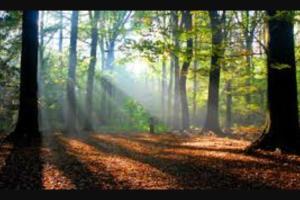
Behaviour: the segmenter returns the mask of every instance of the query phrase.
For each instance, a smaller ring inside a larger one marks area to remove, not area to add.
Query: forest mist
[[[77,22],[73,21],[75,11],[39,11],[38,93],[39,97],[39,122],[41,131],[47,133],[55,131],[80,132],[90,131],[99,132],[136,132],[143,131],[148,132],[150,121],[154,120],[156,132],[175,131],[181,131],[185,129],[202,129],[206,121],[209,91],[209,77],[213,52],[211,21],[208,11],[191,11],[191,24],[189,29],[188,14],[182,11],[77,11]],[[267,41],[266,32],[265,15],[263,11],[226,11],[226,15],[222,31],[224,35],[224,58],[220,65],[220,79],[218,108],[220,125],[221,129],[228,129],[239,126],[249,126],[262,127],[265,121],[266,105],[266,55],[265,48]],[[14,24],[6,32],[12,38],[5,38],[5,42],[14,42],[17,49],[19,44],[19,38],[12,34],[20,34],[20,11],[10,12]],[[10,115],[10,124],[15,124],[17,112],[13,111]],[[189,41],[193,43],[191,58],[187,56]],[[13,87],[17,90],[19,81],[17,73],[14,77]],[[18,66],[19,54],[8,64]],[[75,130],[68,130],[68,120],[74,123]],[[17,95],[9,97],[13,104],[17,106]],[[182,102],[185,98],[187,102],[187,110],[183,110]],[[13,126],[3,125],[2,129],[13,129]],[[187,115],[189,119],[187,128],[184,121]],[[182,98],[181,92],[185,87],[186,95]],[[218,16],[225,15],[222,11],[217,11]],[[295,34],[298,30],[298,23],[295,23]],[[184,78],[186,77],[185,85],[180,85]],[[253,34],[245,33],[245,28]],[[300,36],[296,35],[295,40],[299,40]],[[186,73],[182,70],[187,65]],[[10,94],[13,89],[6,89]],[[5,80],[12,78],[7,76]],[[68,97],[70,90],[72,95]]]

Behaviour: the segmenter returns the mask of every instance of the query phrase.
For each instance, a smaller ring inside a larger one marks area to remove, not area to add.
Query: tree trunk
[[[180,75],[180,93],[182,113],[182,129],[184,130],[189,129],[190,124],[189,119],[189,112],[187,95],[186,86],[186,81],[188,73],[188,69],[192,58],[193,52],[193,41],[192,37],[189,37],[187,41],[186,58],[183,64]],[[191,11],[182,11],[183,15],[182,18],[184,26],[184,30],[189,33],[192,29],[192,16],[190,12]]]
[[[165,122],[166,116],[166,62],[165,58],[163,58],[162,65],[162,79],[161,83],[162,85],[161,98],[162,114],[162,121]]]
[[[66,127],[68,133],[75,133],[76,131],[76,122],[77,118],[76,105],[76,97],[75,92],[76,78],[77,52],[76,53],[77,45],[78,23],[78,11],[72,11],[71,26],[70,48],[69,61],[68,81],[67,84],[67,117],[66,121],[67,123]]]
[[[244,31],[245,43],[245,48],[247,52],[246,55],[246,77],[247,75],[246,84],[247,92],[245,96],[246,103],[249,104],[251,103],[251,96],[248,89],[251,85],[252,74],[251,69],[252,71],[252,51],[253,35],[251,31],[252,27],[251,26],[250,20],[249,11],[245,11],[246,13],[246,26]]]
[[[93,19],[91,19],[92,24],[91,39],[92,39],[91,44],[90,60],[88,72],[87,85],[86,104],[86,111],[85,128],[87,131],[91,131],[93,129],[92,124],[92,120],[93,102],[92,100],[93,96],[94,80],[95,70],[97,50],[98,36],[98,30],[97,26],[99,15],[99,11],[95,11]]]
[[[180,74],[179,63],[179,59],[176,51],[180,50],[179,49],[179,43],[178,24],[178,15],[176,11],[171,11],[171,15],[173,23],[172,24],[173,30],[172,28],[172,33],[175,46],[175,51],[172,52],[172,57],[174,64],[174,106],[173,111],[174,109],[173,116],[173,123],[174,127],[172,127],[176,130],[181,128],[180,121],[180,98],[179,83],[180,77],[179,79]]]
[[[267,94],[268,102],[268,115],[265,129],[261,137],[250,146],[247,150],[250,152],[256,149],[265,149],[272,150],[279,148],[285,151],[292,152],[299,151],[300,144],[299,139],[298,110],[297,95],[296,73],[295,54],[293,23],[293,11],[280,11],[280,16],[278,11],[268,11],[268,29],[269,33],[267,66],[268,74],[267,80],[268,84]]]
[[[20,103],[19,108],[19,113],[17,122],[16,127],[14,131],[11,136],[31,138],[38,137],[40,136],[39,130],[38,117],[38,85],[37,80],[38,66],[38,11],[23,11],[22,34],[22,42],[21,65],[20,95],[19,99]]]
[[[210,21],[211,19],[212,42],[212,50],[211,63],[211,67],[209,75],[209,81],[208,102],[206,120],[202,132],[212,131],[217,134],[222,135],[223,133],[220,127],[219,122],[219,89],[221,60],[223,56],[224,52],[223,39],[222,22],[219,15],[217,11],[209,11]]]
[[[173,101],[171,100],[175,99],[173,97],[173,92],[172,92],[174,87],[173,87],[174,71],[174,66],[172,61],[173,61],[171,58],[170,63],[170,70],[169,74],[170,74],[169,78],[168,91],[168,104],[167,102],[168,108],[168,112],[167,116],[168,120],[168,125],[171,127],[173,127],[172,116],[173,112],[172,111],[172,105]]]
[[[198,89],[197,73],[198,61],[196,57],[194,60],[194,64],[193,81],[193,114],[192,112],[193,118],[193,125],[197,126],[197,87]],[[195,39],[195,43],[197,42]]]
[[[63,56],[63,28],[64,30],[63,21],[63,11],[59,11],[59,39],[58,43],[59,57],[60,67],[62,68],[64,67]],[[58,111],[57,116],[61,123],[62,124],[66,123],[65,122],[64,115],[64,109],[63,105],[62,107],[63,108]],[[63,104],[64,100],[64,93],[62,93],[59,98],[62,106]]]
[[[231,80],[228,80],[226,83],[226,118],[225,127],[228,131],[231,127],[232,125],[232,93],[231,93],[232,91]]]
[[[60,20],[59,23],[59,42],[58,46],[59,48],[59,52],[61,55],[63,48],[63,27],[64,29],[63,24],[63,11],[60,11],[59,14],[60,15],[59,20]],[[63,67],[62,60],[62,56],[60,56],[61,67],[62,65]]]
[[[46,72],[44,56],[44,49],[45,51],[44,42],[45,33],[44,28],[44,19],[45,11],[40,11],[40,34],[40,40],[38,52],[38,81],[39,85],[38,94],[39,98],[43,98],[43,96],[47,96],[47,91],[45,88],[45,76],[47,72]],[[49,113],[48,105],[44,104],[46,105],[44,106],[39,107],[39,121],[40,127],[42,130],[42,132],[46,131],[46,132],[50,130],[50,126]]]

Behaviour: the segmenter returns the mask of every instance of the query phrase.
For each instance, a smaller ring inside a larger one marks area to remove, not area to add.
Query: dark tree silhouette
[[[193,53],[193,38],[189,37],[186,42],[187,44],[186,52],[185,54],[186,58],[183,64],[180,75],[180,82],[179,88],[180,86],[180,91],[182,118],[182,130],[189,129],[189,123],[190,125],[189,118],[189,113],[187,95],[186,86],[186,82],[188,71],[189,66],[192,59]],[[190,11],[183,11],[182,14],[182,18],[185,32],[187,32],[191,31],[192,27],[192,16]]]
[[[232,80],[230,79],[228,80],[227,80],[225,88],[226,92],[226,116],[225,127],[228,131],[231,128],[232,124]]]
[[[171,11],[172,27],[172,35],[174,43],[175,49],[175,51],[172,51],[172,56],[171,58],[173,63],[174,69],[174,93],[173,122],[172,122],[174,130],[175,129],[180,129],[180,97],[179,82],[180,78],[179,77],[180,75],[179,58],[176,52],[177,51],[179,50],[179,43],[178,16],[178,12],[176,11]]]
[[[211,19],[212,42],[212,50],[211,63],[211,67],[209,75],[209,84],[208,101],[206,119],[202,132],[211,131],[217,134],[223,134],[219,124],[219,91],[220,73],[221,61],[224,54],[224,34],[223,27],[225,19],[225,10],[221,16],[217,11],[209,11],[210,21]]]
[[[92,102],[93,95],[94,79],[96,60],[97,51],[98,35],[98,27],[97,27],[99,16],[99,11],[95,11],[94,15],[91,20],[92,24],[91,39],[92,39],[91,44],[91,50],[90,55],[91,59],[89,65],[87,83],[87,87],[86,104],[87,114],[85,124],[85,129],[88,131],[92,130],[92,115],[91,115],[93,108],[93,100]]]
[[[15,130],[11,135],[13,137],[23,138],[24,137],[30,139],[39,136],[38,115],[38,95],[37,88],[38,90],[37,75],[38,53],[38,11],[23,11],[22,34],[22,41],[21,64],[21,69],[20,92],[19,101],[20,101],[18,118]]]
[[[299,139],[298,110],[297,95],[296,72],[293,24],[293,17],[294,13],[291,11],[268,11],[267,13],[269,18],[268,23],[268,30],[269,32],[267,68],[268,74],[267,80],[268,84],[267,94],[268,102],[268,112],[265,130],[263,132],[262,136],[247,149],[250,152],[256,149],[268,149],[270,150],[279,148],[285,151],[299,151],[300,144]]]
[[[78,25],[78,11],[72,11],[71,28],[70,46],[69,63],[68,79],[67,86],[67,112],[66,127],[67,131],[72,133],[72,132],[76,131],[76,121],[77,119],[76,114],[77,116],[76,108],[76,104],[75,85],[76,81],[75,79],[76,75],[77,55],[76,57],[77,51],[77,45]]]

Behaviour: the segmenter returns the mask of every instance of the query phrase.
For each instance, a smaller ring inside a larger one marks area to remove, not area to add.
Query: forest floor
[[[245,155],[243,150],[258,133],[250,131],[246,134],[233,134],[225,139],[211,135],[187,134],[183,135],[175,134],[167,134],[153,135],[145,133],[133,134],[91,134],[84,136],[67,136],[57,133],[51,136],[43,136],[42,142],[34,147],[27,147],[4,143],[0,150],[0,188],[21,189],[300,189],[300,156],[285,154],[278,151],[272,152],[259,151],[252,155]]]

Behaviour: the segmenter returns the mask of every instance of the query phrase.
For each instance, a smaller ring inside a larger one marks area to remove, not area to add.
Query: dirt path
[[[140,134],[116,134],[112,135],[106,134],[94,134],[84,137],[68,137],[58,134],[51,137],[44,137],[42,143],[31,148],[6,144],[1,147],[0,156],[0,188],[33,189],[212,189],[300,189],[300,156],[280,154],[273,152],[259,152],[254,155],[244,155],[242,151],[250,142],[234,139],[219,138],[212,136],[192,136],[186,137],[167,134],[160,135]]]

